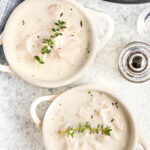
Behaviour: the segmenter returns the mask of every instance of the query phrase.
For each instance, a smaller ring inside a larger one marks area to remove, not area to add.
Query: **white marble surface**
[[[119,53],[123,46],[130,42],[139,40],[144,41],[137,36],[136,27],[136,21],[138,16],[142,10],[150,6],[150,4],[130,5],[113,4],[107,2],[103,2],[99,0],[78,0],[82,5],[100,10],[110,14],[115,21],[115,31],[113,36],[107,45],[102,49],[98,53],[92,66],[86,74],[79,80],[73,84],[69,85],[70,86],[54,89],[47,89],[35,87],[25,82],[21,79],[15,75],[11,75],[6,73],[0,73],[0,150],[44,150],[44,146],[42,140],[42,135],[33,123],[30,117],[29,111],[30,105],[34,99],[40,96],[47,95],[60,92],[77,85],[88,83],[105,86],[113,91],[124,99],[132,111],[136,119],[137,124],[143,135],[150,145],[150,85],[150,81],[140,84],[135,84],[125,80],[119,73],[117,67],[117,58]],[[3,62],[2,52],[1,51],[0,62]],[[99,27],[101,30],[102,28],[100,25]]]

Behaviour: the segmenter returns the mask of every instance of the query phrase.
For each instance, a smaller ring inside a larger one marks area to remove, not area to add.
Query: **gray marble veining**
[[[35,87],[25,82],[21,79],[15,75],[12,75],[5,73],[0,72],[0,150],[44,150],[44,144],[43,146],[42,136],[40,132],[33,123],[29,113],[29,109],[31,104],[34,99],[40,96],[52,94],[61,92],[66,90],[77,85],[84,84],[88,83],[93,84],[105,86],[106,88],[110,89],[123,98],[123,99],[127,104],[130,108],[134,115],[138,126],[146,140],[150,143],[150,112],[149,114],[150,106],[150,81],[140,84],[135,84],[125,80],[120,74],[117,67],[117,61],[118,55],[123,46],[130,42],[135,41],[144,41],[138,35],[136,31],[136,21],[138,16],[144,8],[150,7],[150,3],[148,4],[132,5],[125,5],[105,2],[98,0],[78,0],[82,5],[88,7],[102,11],[112,16],[115,22],[115,31],[113,36],[107,44],[98,52],[94,62],[91,68],[85,73],[83,77],[74,83],[68,86],[60,88],[54,89],[47,89]],[[0,52],[0,63],[4,62],[3,52]],[[99,30],[104,29],[100,22],[98,26]]]

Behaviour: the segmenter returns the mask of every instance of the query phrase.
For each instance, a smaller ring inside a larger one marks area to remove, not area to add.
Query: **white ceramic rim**
[[[7,47],[7,42],[6,42],[9,37],[9,33],[11,29],[11,24],[13,21],[15,17],[20,10],[21,9],[28,3],[32,0],[27,0],[18,5],[17,7],[13,12],[9,18],[6,24],[3,34],[3,42],[4,52],[7,60],[14,72],[23,79],[31,84],[41,87],[45,87],[50,88],[60,87],[71,83],[79,78],[91,65],[96,55],[98,40],[98,36],[96,30],[96,28],[92,22],[92,20],[88,14],[87,13],[84,7],[77,2],[73,0],[64,0],[66,1],[78,9],[84,15],[86,19],[89,24],[89,26],[91,30],[91,37],[92,41],[91,48],[91,52],[87,61],[82,67],[79,71],[67,79],[64,80],[60,82],[49,82],[45,81],[37,80],[24,76],[24,75],[23,71],[18,70],[16,66],[14,64],[12,59],[10,59],[9,51]]]
[[[118,101],[121,106],[124,110],[124,111],[127,115],[128,119],[130,123],[130,125],[132,132],[132,139],[131,137],[132,142],[130,144],[131,149],[129,150],[135,150],[135,148],[137,140],[137,135],[138,137],[136,125],[133,115],[130,110],[129,108],[122,99],[115,94],[111,90],[105,89],[107,88],[91,85],[83,85],[81,86],[80,86],[70,89],[59,95],[58,95],[48,108],[45,114],[43,121],[42,132],[44,144],[46,148],[46,150],[49,150],[48,147],[46,139],[46,127],[47,123],[46,123],[48,119],[48,115],[52,107],[55,107],[55,103],[56,104],[58,103],[60,99],[62,99],[63,96],[71,93],[82,89],[83,91],[83,89],[92,90],[102,91],[102,92],[106,93],[114,98]]]

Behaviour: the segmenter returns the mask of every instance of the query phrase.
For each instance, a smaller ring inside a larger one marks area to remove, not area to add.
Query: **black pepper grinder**
[[[150,79],[150,45],[147,44],[142,42],[134,42],[125,46],[123,50],[121,52],[118,61],[118,67],[120,72],[127,80],[138,83],[143,82],[144,82]]]

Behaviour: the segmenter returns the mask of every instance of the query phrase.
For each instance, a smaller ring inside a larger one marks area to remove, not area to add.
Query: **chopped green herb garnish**
[[[22,25],[25,25],[25,21],[23,19],[22,21]]]
[[[60,131],[59,129],[58,134],[67,134],[69,138],[70,135],[73,139],[75,133],[77,132],[80,133],[84,133],[85,130],[89,130],[89,134],[95,134],[93,133],[99,134],[99,133],[109,136],[111,135],[111,131],[112,131],[111,127],[107,126],[104,128],[103,123],[102,125],[98,124],[96,128],[94,128],[89,124],[91,123],[87,122],[84,124],[79,123],[78,127],[77,128],[73,128],[73,126],[69,126],[65,131]]]
[[[82,27],[83,26],[82,19],[80,22],[80,26]]]
[[[63,13],[61,13],[60,16],[61,18],[63,15]]]
[[[38,56],[34,56],[34,58],[37,62],[38,60],[39,65],[38,66],[41,64],[44,64],[45,62],[43,60],[44,55],[47,54],[51,53],[52,48],[53,50],[54,44],[54,39],[59,36],[62,36],[63,35],[60,31],[68,27],[66,27],[66,22],[59,20],[55,23],[55,25],[56,27],[51,29],[54,33],[51,35],[49,39],[43,39],[43,43],[46,45],[42,48],[41,52],[41,56],[40,57]],[[39,36],[38,37],[39,39]]]
[[[116,119],[112,119],[111,122],[112,122]]]
[[[40,63],[38,64],[44,64],[44,63],[40,57],[38,56],[34,56],[35,60],[36,60]],[[43,56],[43,55],[42,54],[42,56]]]

